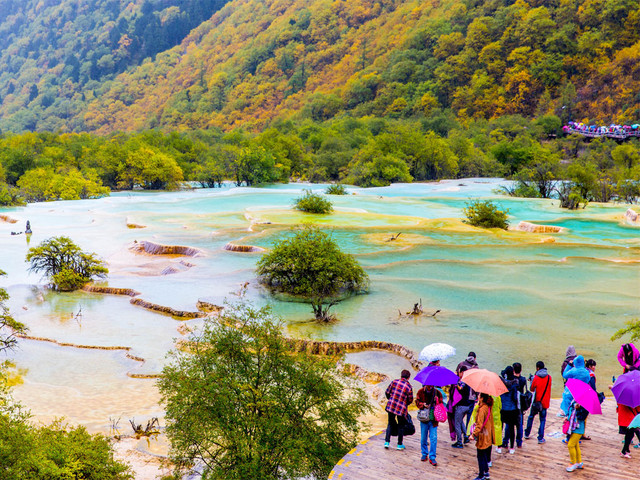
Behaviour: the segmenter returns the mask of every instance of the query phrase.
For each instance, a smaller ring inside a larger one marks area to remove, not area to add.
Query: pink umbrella
[[[591,414],[602,414],[601,407],[597,392],[588,384],[574,378],[567,379],[566,385],[576,402],[587,410]]]

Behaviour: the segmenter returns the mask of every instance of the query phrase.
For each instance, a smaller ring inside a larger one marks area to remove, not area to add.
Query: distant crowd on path
[[[635,137],[640,137],[640,124],[626,125],[622,125],[612,124],[608,126],[600,126],[574,122],[570,121],[567,125],[563,126],[563,132],[567,134],[572,133],[576,133],[584,136],[593,137],[606,137],[618,139],[623,139]]]
[[[485,480],[490,478],[489,470],[492,465],[492,447],[496,446],[496,453],[501,454],[508,449],[510,455],[523,446],[523,441],[531,438],[534,420],[538,416],[537,444],[545,444],[545,425],[551,397],[552,378],[543,361],[536,362],[536,373],[527,379],[522,376],[522,365],[517,362],[507,367],[499,374],[507,392],[497,396],[474,392],[462,379],[467,370],[479,368],[475,352],[469,352],[468,357],[457,365],[456,372],[460,379],[457,384],[441,387],[426,385],[419,389],[415,397],[415,403],[419,410],[421,437],[421,460],[436,466],[438,428],[439,422],[447,422],[453,449],[462,449],[475,438],[479,473],[474,480]],[[384,448],[390,448],[391,436],[397,436],[397,450],[404,450],[403,436],[414,434],[415,428],[407,409],[414,401],[409,370],[403,370],[400,378],[391,382],[386,391],[388,420]],[[563,443],[567,445],[570,461],[566,471],[571,472],[584,468],[580,447],[581,440],[592,440],[586,433],[589,413],[583,406],[577,403],[569,389],[565,386],[561,406],[557,416],[565,418],[563,429]],[[560,371],[564,382],[575,379],[588,385],[596,392],[596,361],[576,354],[574,346],[568,346]],[[640,448],[640,429],[630,424],[640,419],[640,406],[631,407],[617,403],[619,433],[625,436],[620,457],[631,458],[630,450],[635,435],[639,439],[634,448]],[[620,348],[618,359],[624,374],[640,369],[640,351],[630,342]],[[440,366],[440,360],[429,362],[429,366]],[[598,393],[598,402],[604,401],[604,393]],[[524,417],[529,411],[525,427]]]

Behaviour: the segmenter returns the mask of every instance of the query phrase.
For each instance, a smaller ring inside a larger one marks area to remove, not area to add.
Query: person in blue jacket
[[[585,361],[583,355],[578,355],[575,359],[566,366],[562,376],[566,380],[574,378],[583,382],[589,385],[590,379],[590,375],[589,371],[585,366]],[[561,407],[562,412],[567,415],[573,397],[567,388],[565,386]]]

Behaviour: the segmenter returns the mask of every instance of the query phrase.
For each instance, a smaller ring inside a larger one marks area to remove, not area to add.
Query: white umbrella
[[[456,352],[455,348],[447,344],[441,343],[433,343],[423,348],[419,356],[419,361],[429,362],[438,360],[442,360],[449,357],[454,356]]]

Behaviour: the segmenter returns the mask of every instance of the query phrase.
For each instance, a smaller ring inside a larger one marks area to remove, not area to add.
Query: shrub
[[[305,190],[303,196],[296,199],[294,204],[294,208],[302,212],[318,214],[329,214],[334,210],[331,202],[323,197],[322,195],[314,193],[309,190]]]
[[[67,291],[74,290],[89,282],[94,277],[104,278],[108,272],[104,262],[97,257],[95,253],[85,253],[67,237],[61,236],[49,238],[37,246],[29,249],[26,259],[31,264],[29,270],[36,272],[43,272],[45,276],[49,278],[51,284],[56,290]]]
[[[466,208],[463,209],[463,212],[466,217],[465,223],[478,227],[485,228],[495,228],[508,229],[508,223],[507,218],[508,210],[504,211],[499,210],[495,204],[489,200],[483,201],[478,200],[468,203]]]
[[[325,191],[326,194],[331,195],[347,195],[347,192],[345,186],[341,184],[331,184],[333,185],[329,185]]]

